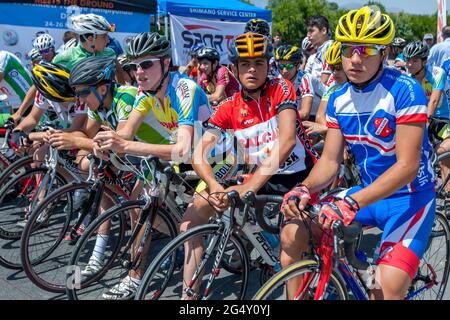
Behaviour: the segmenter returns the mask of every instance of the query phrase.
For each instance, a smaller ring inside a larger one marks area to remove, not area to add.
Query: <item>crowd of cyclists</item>
[[[70,156],[82,179],[88,179],[91,163],[90,154],[110,164],[112,172],[121,172],[110,161],[117,156],[125,162],[128,155],[144,158],[154,157],[175,167],[178,173],[195,171],[197,177],[193,200],[185,204],[177,232],[181,235],[223,214],[232,204],[228,195],[234,190],[242,200],[251,192],[260,195],[277,195],[283,199],[277,211],[282,217],[277,254],[282,267],[286,268],[311,254],[310,235],[319,243],[338,220],[346,227],[356,222],[362,225],[377,227],[383,231],[377,252],[376,275],[378,286],[369,293],[371,299],[404,299],[407,291],[412,286],[429,241],[435,219],[437,178],[432,163],[434,157],[450,152],[449,131],[449,80],[450,59],[438,64],[431,64],[429,59],[433,36],[409,43],[395,36],[394,21],[371,6],[348,12],[341,17],[334,33],[325,16],[311,16],[307,22],[307,35],[299,46],[273,41],[269,24],[261,19],[250,19],[241,34],[231,40],[228,50],[229,65],[221,64],[220,52],[201,43],[193,46],[190,51],[191,61],[185,66],[172,66],[170,40],[156,32],[144,32],[136,35],[127,43],[124,54],[118,56],[108,45],[114,27],[102,16],[87,13],[71,17],[75,38],[67,42],[58,54],[51,34],[44,34],[35,39],[30,55],[34,67],[30,75],[13,54],[0,50],[0,81],[9,88],[9,104],[16,107],[13,112],[0,114],[0,126],[11,125],[7,143],[20,157],[31,156],[30,169],[42,166],[49,158],[52,150]],[[207,249],[204,238],[198,237],[187,241],[180,253],[183,283],[179,299],[196,299],[201,285],[190,283]],[[135,299],[149,262],[145,253],[152,249],[147,243],[141,261],[102,293],[103,300]],[[81,272],[84,277],[96,275],[107,266],[106,252],[112,240],[111,223],[104,223],[96,231],[92,254]],[[360,184],[352,181],[337,193],[324,198],[322,191],[342,186],[337,178],[342,166],[352,156],[360,175]],[[158,179],[148,172],[130,185],[127,200],[137,200],[150,191],[144,179]],[[295,299],[305,279],[299,276],[286,281],[286,299]],[[122,195],[116,200],[104,195],[100,202],[100,215],[125,199]],[[85,189],[73,193],[74,208],[81,208],[90,196]],[[29,221],[34,207],[27,206],[14,223],[23,229]],[[304,223],[311,218],[305,213],[311,204],[320,204],[320,209],[313,223]],[[447,177],[450,169],[450,157],[439,162],[441,178]],[[138,225],[140,210],[129,210],[130,229]],[[82,236],[94,217],[86,217],[76,231],[76,236]],[[133,243],[132,250],[147,236],[141,231]],[[228,263],[237,268],[241,267],[232,252]],[[40,189],[32,195],[42,202],[46,195]],[[246,250],[251,251],[253,246],[243,237]],[[60,170],[68,183],[74,178]],[[64,241],[75,240],[69,232]],[[450,186],[444,184],[445,196]]]

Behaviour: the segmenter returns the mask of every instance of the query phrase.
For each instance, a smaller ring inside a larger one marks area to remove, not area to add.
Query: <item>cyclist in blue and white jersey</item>
[[[302,184],[286,194],[283,209],[288,221],[282,232],[281,240],[282,244],[281,263],[285,266],[301,259],[303,253],[308,251],[308,239],[301,213],[312,194],[328,186],[335,176],[343,159],[344,145],[349,146],[361,171],[363,184],[350,189],[331,202],[322,204],[318,217],[318,222],[322,228],[330,228],[333,221],[340,220],[347,226],[354,220],[365,225],[377,226],[383,231],[375,277],[379,288],[371,291],[371,299],[403,299],[417,271],[428,242],[434,220],[435,204],[434,177],[430,162],[431,147],[427,137],[427,99],[418,82],[394,69],[384,67],[384,61],[387,57],[387,46],[392,42],[395,32],[394,23],[388,15],[366,6],[358,10],[350,11],[340,18],[336,31],[336,40],[341,42],[341,55],[343,67],[349,82],[331,94],[327,108],[327,122],[328,130],[322,156]],[[288,282],[288,297],[292,298],[302,279],[296,278]],[[319,237],[322,232],[317,224],[312,224],[313,234]]]

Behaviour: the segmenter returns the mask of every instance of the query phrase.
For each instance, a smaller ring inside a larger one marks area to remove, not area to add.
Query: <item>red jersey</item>
[[[223,131],[232,130],[239,144],[244,150],[244,157],[246,162],[252,164],[260,165],[270,154],[274,144],[278,139],[279,130],[278,127],[278,114],[285,109],[290,109],[297,110],[296,99],[296,93],[291,83],[283,79],[277,78],[273,78],[268,80],[260,95],[259,103],[249,96],[243,96],[242,91],[237,92],[235,95],[225,100],[220,104],[216,113],[210,118],[209,123],[211,127],[220,129]],[[296,141],[296,145],[284,164],[279,169],[277,174],[290,174],[302,171],[313,166],[318,157],[307,138],[303,127],[299,118],[297,118]]]

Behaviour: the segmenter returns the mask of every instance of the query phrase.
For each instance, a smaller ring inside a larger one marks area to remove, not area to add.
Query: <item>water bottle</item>
[[[277,258],[277,262],[274,266],[275,273],[281,270],[281,265],[279,261],[280,241],[279,236],[263,230],[264,231],[261,231],[262,236],[266,239],[269,245],[271,246],[273,255]]]

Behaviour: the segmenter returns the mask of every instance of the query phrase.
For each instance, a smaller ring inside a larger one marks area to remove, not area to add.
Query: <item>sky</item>
[[[386,7],[388,11],[394,12],[403,11],[414,14],[434,14],[437,10],[437,0],[381,0],[380,2]],[[356,6],[361,6],[368,2],[367,0],[331,0],[337,3],[341,7],[350,6],[347,8],[352,9]],[[268,0],[251,0],[256,6],[264,8],[267,4]],[[450,9],[450,1],[447,1],[447,9]]]

